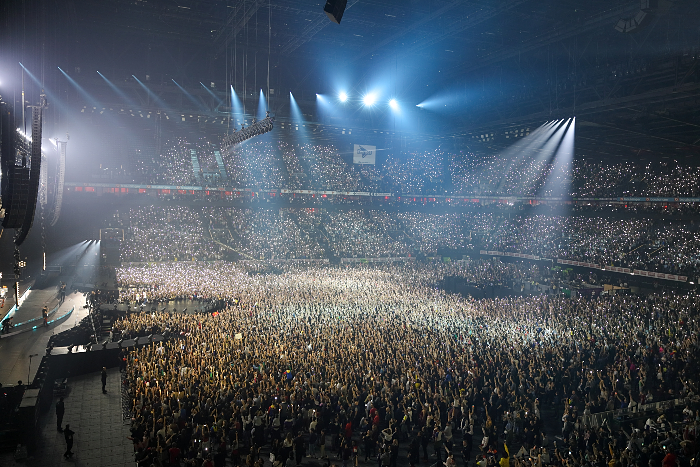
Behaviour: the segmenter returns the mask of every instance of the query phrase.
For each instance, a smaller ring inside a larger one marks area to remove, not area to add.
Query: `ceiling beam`
[[[674,102],[683,102],[693,98],[700,98],[700,84],[692,83],[678,88],[674,86],[654,90],[636,95],[610,99],[605,98],[592,102],[576,106],[576,117],[583,117],[606,112],[617,111],[622,108],[626,109],[632,105],[638,104],[649,105],[659,103],[669,105]],[[465,135],[474,132],[489,130],[500,125],[511,125],[524,124],[571,116],[574,108],[560,108],[554,111],[542,111],[516,117],[489,121],[481,120],[479,124],[471,127],[465,132],[456,133],[455,136]]]
[[[498,48],[482,57],[469,62],[469,66],[461,69],[454,69],[450,76],[472,72],[485,67],[541,48],[547,45],[563,40],[597,29],[606,24],[612,28],[615,20],[625,15],[631,14],[638,9],[638,6],[631,9],[629,5],[624,7],[617,7],[590,18],[581,24],[573,22],[567,27],[561,28],[554,28],[519,45],[508,44]]]
[[[364,50],[353,58],[353,61],[357,61],[366,56],[369,55],[385,46],[402,37],[421,26],[422,26],[439,17],[445,13],[459,6],[464,3],[464,0],[453,0],[453,1],[429,14],[423,17],[418,21],[402,29],[398,32],[375,44],[375,45]]]
[[[251,18],[266,1],[264,0],[253,0],[252,3],[242,2],[238,2],[236,7],[227,20],[227,26],[222,29],[222,34],[218,35],[220,42],[215,53],[219,54],[224,51],[243,29]],[[228,30],[233,21],[242,11],[242,14],[231,30]],[[223,42],[220,41],[220,37],[224,35],[225,33],[225,38]]]
[[[415,52],[438,43],[446,39],[506,12],[528,1],[529,0],[511,0],[496,8],[482,9],[474,14],[468,15],[465,19],[454,26],[447,29],[441,34],[426,41],[422,41],[409,49],[410,52]]]
[[[288,55],[302,45],[308,42],[319,32],[331,23],[325,14],[318,16],[301,34],[297,36],[282,47],[280,51],[282,55]],[[346,11],[356,4],[360,0],[353,0],[346,6]]]

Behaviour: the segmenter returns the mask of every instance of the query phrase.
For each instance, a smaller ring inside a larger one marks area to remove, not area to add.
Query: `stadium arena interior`
[[[699,467],[700,405],[700,2],[688,0],[499,0],[475,2],[460,0],[137,0],[89,1],[5,0],[0,7],[0,465],[47,466],[60,465],[166,467]]]

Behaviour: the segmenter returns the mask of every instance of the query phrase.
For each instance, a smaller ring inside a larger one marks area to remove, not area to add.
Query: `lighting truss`
[[[239,131],[235,131],[231,134],[225,137],[222,143],[222,149],[226,150],[251,138],[272,131],[273,127],[274,117],[271,117],[268,111],[265,119],[258,121],[254,119],[251,125],[247,127],[243,127],[243,124]]]

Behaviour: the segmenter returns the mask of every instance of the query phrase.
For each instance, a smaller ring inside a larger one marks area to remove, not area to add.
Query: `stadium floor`
[[[66,446],[63,434],[56,429],[55,399],[49,411],[40,415],[37,430],[36,448],[24,461],[15,461],[13,452],[0,455],[0,466],[52,466],[71,465],[91,467],[108,466],[134,466],[132,441],[126,438],[130,435],[128,422],[122,421],[121,380],[118,368],[108,370],[107,394],[102,394],[100,373],[98,372],[69,379],[68,384],[68,391],[65,397],[65,415],[63,421],[63,428],[67,423],[75,433],[73,451],[76,455],[68,461],[63,456]]]

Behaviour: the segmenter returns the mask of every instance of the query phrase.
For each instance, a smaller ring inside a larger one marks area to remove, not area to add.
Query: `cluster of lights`
[[[361,97],[360,101],[364,107],[372,107],[376,105],[379,101],[378,96],[376,92],[369,92]],[[348,95],[345,91],[340,91],[337,97],[339,102],[346,103],[350,99]],[[398,101],[394,97],[388,101],[388,105],[392,110],[397,111],[399,110],[399,105]]]

